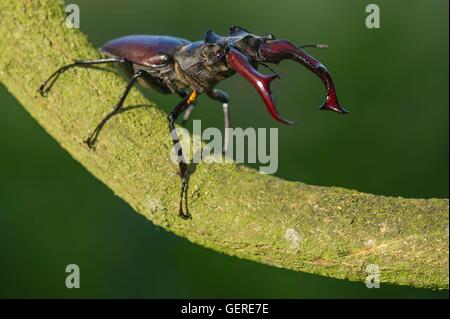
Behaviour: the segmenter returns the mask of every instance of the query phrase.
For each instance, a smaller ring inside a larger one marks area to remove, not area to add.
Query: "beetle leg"
[[[196,103],[195,101],[187,107],[184,112],[181,124],[183,127],[186,124],[190,116],[194,110],[195,108]],[[184,92],[178,93],[183,99],[187,97],[189,95],[188,93],[183,91]]]
[[[179,167],[179,173],[182,180],[182,185],[180,194],[179,211],[179,215],[184,218],[189,218],[190,214],[188,208],[188,198],[187,194],[189,173],[187,164],[184,162],[183,157],[182,149],[181,145],[178,149]],[[181,113],[190,105],[194,104],[198,94],[194,89],[191,94],[187,95],[167,116],[169,128],[173,143],[175,145],[179,143],[179,139],[175,129],[175,122]],[[183,197],[185,200],[186,212],[184,212],[183,207]]]
[[[190,105],[189,105],[184,112],[181,124],[184,126],[187,122],[188,121],[190,116],[194,110],[195,108],[195,103],[194,103]]]
[[[76,60],[72,63],[61,67],[52,74],[47,80],[42,83],[39,89],[39,93],[43,96],[46,92],[50,90],[51,87],[56,80],[59,75],[63,73],[67,70],[73,67],[82,66],[89,66],[97,64],[118,63],[125,63],[126,61],[125,59],[119,58],[105,58],[105,59],[83,60]],[[54,80],[46,91],[45,88],[47,85],[53,78]]]
[[[131,79],[127,85],[125,90],[117,104],[112,111],[109,112],[101,121],[96,127],[92,133],[87,139],[85,142],[91,148],[93,147],[98,137],[99,133],[108,120],[113,116],[118,113],[121,108],[123,105],[125,100],[131,89],[138,79],[143,75],[144,71],[139,70],[133,75]]]
[[[213,90],[206,92],[209,97],[222,103],[224,116],[224,129],[225,133],[224,140],[223,155],[227,154],[229,144],[230,140],[230,132],[229,128],[231,128],[231,123],[229,103],[229,98],[228,94],[224,91],[217,89],[213,89]]]

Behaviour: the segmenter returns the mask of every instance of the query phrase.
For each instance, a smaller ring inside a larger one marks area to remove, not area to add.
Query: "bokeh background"
[[[183,0],[85,0],[69,2],[79,4],[81,11],[81,28],[97,46],[112,38],[137,33],[174,35],[194,40],[200,39],[206,29],[211,28],[223,35],[231,24],[240,25],[258,34],[274,33],[278,38],[286,38],[298,44],[319,42],[329,44],[329,50],[308,50],[332,70],[341,103],[352,112],[346,117],[316,110],[324,97],[323,85],[312,73],[291,61],[276,68],[283,77],[273,85],[281,113],[298,123],[294,126],[280,126],[271,119],[255,91],[238,75],[219,85],[231,94],[233,125],[241,127],[279,127],[279,168],[277,177],[320,185],[335,185],[383,195],[429,198],[448,198],[448,97],[448,0],[417,1],[374,1],[381,7],[381,29],[365,28],[365,7],[373,1],[291,0],[225,1]],[[196,297],[339,298],[422,297],[431,298],[448,297],[448,291],[436,291],[381,284],[381,289],[367,289],[364,284],[337,280],[279,269],[219,254],[190,243],[156,227],[139,215],[76,162],[49,137],[0,84],[0,297]],[[222,127],[222,114],[220,105],[202,96],[194,117],[203,119],[202,127]],[[65,265],[77,263],[81,269],[81,289],[68,290],[65,286]],[[177,102],[177,98],[146,91],[147,95],[167,111]]]

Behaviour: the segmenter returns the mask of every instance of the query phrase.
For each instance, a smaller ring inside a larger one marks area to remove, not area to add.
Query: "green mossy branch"
[[[71,70],[60,76],[47,97],[43,98],[37,92],[40,83],[57,68],[77,58],[93,58],[101,56],[79,30],[65,28],[65,12],[61,2],[56,0],[13,1],[0,0],[0,80],[6,87],[51,136],[77,160],[138,212],[156,224],[197,244],[228,254],[283,268],[356,281],[365,281],[367,264],[377,264],[380,268],[382,282],[419,287],[448,289],[449,256],[448,251],[448,199],[409,199],[378,196],[335,187],[321,187],[286,181],[272,176],[261,175],[254,170],[232,164],[198,164],[190,180],[189,196],[192,220],[183,220],[176,215],[180,182],[176,176],[178,167],[169,160],[171,145],[164,113],[140,94],[138,90],[133,89],[125,104],[147,106],[132,109],[113,118],[102,131],[95,151],[89,150],[83,141],[99,121],[117,101],[125,86],[125,81],[115,73],[81,68]]]

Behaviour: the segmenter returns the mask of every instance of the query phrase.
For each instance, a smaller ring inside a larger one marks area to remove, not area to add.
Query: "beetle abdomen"
[[[176,50],[183,45],[189,44],[190,41],[180,38],[165,36],[139,35],[132,35],[115,39],[108,42],[100,49],[107,54],[118,57],[124,58],[134,63],[149,66],[159,66],[164,65],[173,61],[173,56]]]

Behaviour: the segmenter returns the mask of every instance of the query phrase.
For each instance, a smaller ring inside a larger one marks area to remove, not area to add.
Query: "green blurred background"
[[[286,38],[298,44],[319,42],[329,44],[329,50],[308,50],[332,70],[341,103],[352,112],[345,118],[334,113],[316,111],[324,96],[322,84],[314,75],[299,65],[287,62],[276,68],[283,78],[273,85],[281,113],[298,123],[294,126],[280,126],[271,119],[257,94],[243,79],[236,76],[219,85],[230,93],[234,127],[279,127],[279,170],[276,175],[286,179],[321,185],[335,185],[378,194],[408,197],[448,197],[448,52],[448,0],[414,1],[375,1],[381,7],[381,29],[367,29],[365,8],[371,1],[294,0],[224,1],[139,0],[117,1],[70,1],[79,5],[81,10],[81,28],[98,47],[111,38],[137,33],[174,35],[198,41],[208,27],[223,35],[231,24],[239,25],[259,34],[273,33],[279,38]],[[190,243],[154,226],[134,211],[76,162],[50,138],[0,84],[0,297],[288,297],[356,298],[403,297],[448,297],[448,291],[435,291],[382,284],[381,289],[367,289],[364,284],[337,280],[279,269],[219,254]],[[193,118],[201,118],[203,127],[222,127],[222,111],[218,104],[202,97]],[[65,289],[65,265],[77,263],[81,269],[81,289]],[[167,111],[177,102],[177,98],[146,91],[147,95]]]

